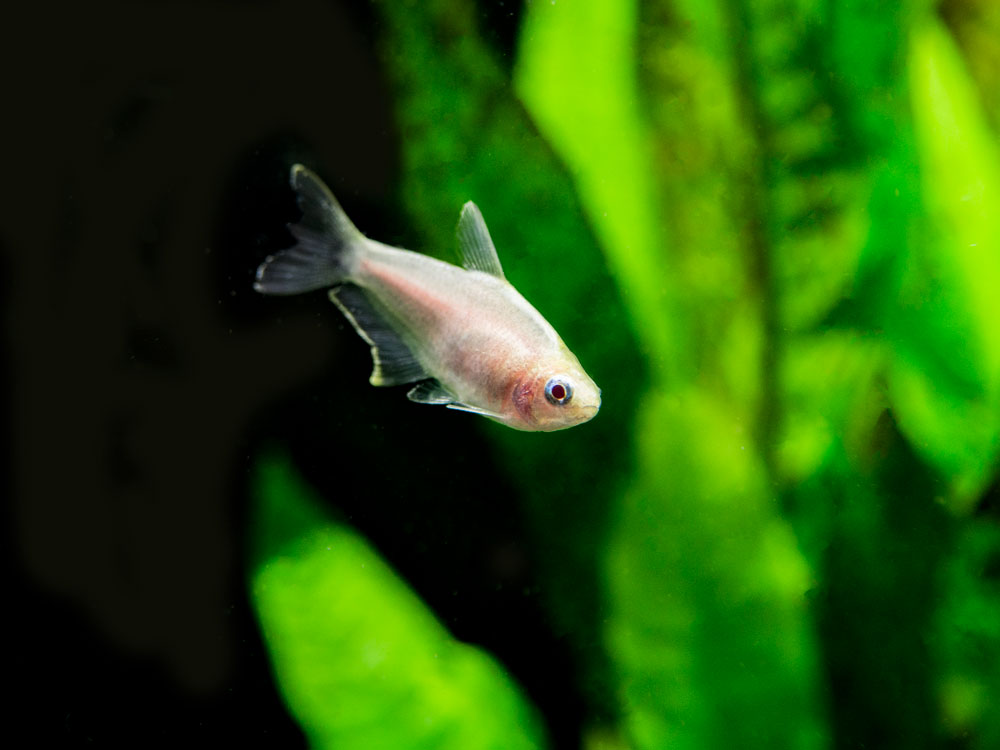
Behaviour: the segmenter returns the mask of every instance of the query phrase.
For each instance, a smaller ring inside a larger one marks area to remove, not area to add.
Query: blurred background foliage
[[[481,206],[510,280],[549,318],[604,390],[604,409],[591,425],[552,435],[519,434],[481,420],[476,426],[526,525],[540,573],[542,608],[570,649],[585,708],[577,742],[588,748],[999,747],[1000,731],[1000,502],[997,468],[1000,394],[1000,5],[986,0],[838,0],[534,0],[521,8],[514,58],[502,58],[489,41],[492,12],[466,0],[373,3],[381,64],[389,84],[400,145],[399,200],[413,230],[403,245],[448,255],[458,208],[471,197]],[[251,593],[285,698],[315,748],[501,748],[573,746],[564,734],[545,736],[547,719],[492,658],[450,634],[344,519],[329,515],[281,452],[259,458],[250,573]],[[415,498],[434,498],[427,475],[409,476]],[[367,503],[380,503],[380,476],[372,476]],[[444,447],[445,465],[464,449]]]

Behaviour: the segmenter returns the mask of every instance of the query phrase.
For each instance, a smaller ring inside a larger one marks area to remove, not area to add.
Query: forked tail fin
[[[254,290],[265,294],[289,295],[335,286],[349,280],[358,253],[365,238],[350,220],[326,185],[313,173],[301,164],[296,164],[291,168],[290,183],[298,196],[298,203],[303,215],[298,223],[289,225],[289,230],[298,242],[294,246],[267,258],[257,269]]]

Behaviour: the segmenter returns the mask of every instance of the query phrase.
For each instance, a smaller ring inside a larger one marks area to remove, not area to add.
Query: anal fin
[[[388,386],[404,384],[428,378],[428,374],[405,342],[377,310],[363,290],[354,284],[344,284],[329,291],[329,297],[351,323],[359,335],[370,345],[373,362],[373,369],[369,382],[375,386]]]

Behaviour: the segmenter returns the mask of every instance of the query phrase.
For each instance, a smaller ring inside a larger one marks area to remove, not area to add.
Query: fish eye
[[[545,387],[545,395],[547,400],[554,405],[564,405],[570,401],[572,397],[572,389],[568,381],[558,377],[554,377],[549,380]]]

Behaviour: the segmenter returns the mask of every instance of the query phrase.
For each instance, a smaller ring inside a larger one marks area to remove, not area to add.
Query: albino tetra
[[[299,223],[288,226],[298,244],[265,260],[257,269],[255,289],[265,294],[288,295],[329,287],[329,296],[371,348],[374,368],[369,382],[376,386],[417,383],[407,394],[410,400],[481,414],[518,430],[553,431],[583,423],[598,414],[602,393],[549,323],[507,282],[480,210],[470,201],[462,209],[457,230],[464,268],[366,238],[352,223],[324,183],[299,163],[291,168],[290,180],[303,215]]]

